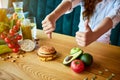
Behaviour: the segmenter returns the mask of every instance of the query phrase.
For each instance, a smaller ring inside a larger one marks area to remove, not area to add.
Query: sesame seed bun
[[[53,60],[56,56],[56,51],[54,47],[45,45],[43,46],[41,46],[38,50],[38,55],[40,58],[40,60],[45,61]]]
[[[51,46],[49,46],[43,45],[45,46],[41,46],[38,51],[39,53],[46,54],[52,54],[56,52],[55,48]]]

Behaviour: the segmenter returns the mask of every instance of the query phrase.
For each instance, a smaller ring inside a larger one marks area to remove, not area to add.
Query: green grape
[[[11,50],[7,45],[0,45],[0,54],[2,54],[12,52],[12,48]]]

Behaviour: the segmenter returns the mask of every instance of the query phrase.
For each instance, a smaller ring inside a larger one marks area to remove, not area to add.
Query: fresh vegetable
[[[0,39],[0,45],[6,44],[5,41]]]
[[[7,45],[0,45],[0,54],[12,52],[12,48],[11,50]]]

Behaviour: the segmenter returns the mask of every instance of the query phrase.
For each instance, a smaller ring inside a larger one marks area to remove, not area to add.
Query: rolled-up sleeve
[[[108,17],[110,17],[111,18],[113,22],[113,26],[114,26],[118,24],[119,21],[120,23],[120,0],[116,0],[114,3],[114,5],[111,10],[107,16]],[[113,28],[114,28],[115,27],[113,27]]]

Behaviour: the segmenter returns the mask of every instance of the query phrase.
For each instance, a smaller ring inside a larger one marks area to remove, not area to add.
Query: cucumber
[[[0,45],[6,44],[5,41],[0,39]]]
[[[0,54],[2,54],[12,52],[12,48],[11,50],[7,45],[0,45]]]

